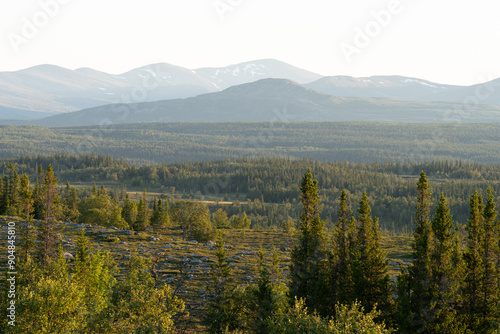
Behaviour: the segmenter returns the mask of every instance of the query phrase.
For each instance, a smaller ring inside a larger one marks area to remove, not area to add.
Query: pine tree
[[[388,260],[386,260],[386,252],[382,250],[380,243],[380,236],[378,220],[371,217],[371,210],[366,192],[364,192],[358,210],[358,220],[359,224],[357,234],[356,247],[351,247],[357,250],[352,260],[353,264],[353,275],[354,293],[355,299],[359,300],[365,309],[370,310],[374,308],[377,304],[387,311],[389,308],[390,280],[387,272]]]
[[[291,258],[290,274],[291,280],[289,285],[290,293],[290,302],[293,303],[296,298],[304,298],[307,306],[324,314],[329,314],[328,297],[329,293],[326,248],[326,242],[323,229],[324,223],[319,217],[320,210],[317,181],[312,179],[312,175],[309,168],[304,176],[302,181],[300,198],[303,206],[301,213],[300,229],[301,233],[298,244],[292,249]]]
[[[466,249],[464,253],[465,269],[465,282],[464,289],[462,293],[464,301],[465,322],[469,330],[475,333],[486,333],[485,323],[483,317],[484,312],[482,300],[484,289],[484,276],[485,270],[483,241],[484,239],[484,218],[483,213],[484,207],[482,197],[476,190],[470,199],[470,216],[467,222],[466,231],[467,229],[466,245]]]
[[[430,322],[426,328],[426,332],[431,333],[464,333],[465,329],[463,323],[459,317],[458,311],[460,302],[459,297],[459,291],[461,284],[461,273],[462,267],[459,261],[459,253],[458,238],[454,229],[454,223],[447,204],[444,194],[441,194],[440,201],[436,208],[435,215],[431,225],[432,231],[432,248],[430,260],[430,264],[431,276],[429,282],[430,305],[429,303]]]

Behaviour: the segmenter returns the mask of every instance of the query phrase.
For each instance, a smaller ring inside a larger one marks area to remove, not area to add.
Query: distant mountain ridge
[[[256,61],[251,61],[223,67],[215,68],[199,68],[194,71],[218,85],[222,89],[241,84],[253,82],[262,79],[275,78],[284,79],[288,79],[296,82],[302,84],[308,83],[321,78],[322,76],[318,74],[304,70],[280,61],[272,59],[264,59]]]
[[[164,63],[154,64],[134,69],[122,74],[114,75],[88,68],[72,70],[53,65],[41,65],[14,72],[0,72],[0,119],[19,119],[42,118],[49,115],[73,111],[114,103],[133,103],[191,97],[207,93],[219,91],[233,85],[237,85],[254,81],[264,78],[280,77],[287,78],[303,83],[319,79],[321,75],[306,71],[276,60],[264,59],[235,65],[225,68],[205,68],[194,70]]]
[[[228,122],[243,121],[247,122],[330,121],[371,121],[394,122],[445,122],[456,121],[453,117],[458,117],[460,122],[477,122],[500,121],[500,106],[478,106],[467,114],[456,115],[455,103],[443,102],[424,102],[406,101],[383,98],[337,97],[318,92],[287,79],[263,79],[255,82],[230,87],[220,92],[210,93],[184,99],[177,99],[130,104],[119,104],[107,105],[49,117],[32,122],[31,124],[50,126],[69,126],[102,125],[110,126],[114,124],[149,122]]]
[[[14,72],[0,72],[0,118],[3,123],[19,120],[40,119],[48,116],[118,103],[139,103],[188,98],[210,93],[220,92],[227,88],[234,87],[264,79],[288,79],[314,91],[336,97],[355,98],[381,98],[419,102],[443,102],[500,106],[500,78],[483,84],[467,86],[443,85],[420,79],[400,76],[377,76],[356,78],[348,76],[335,76],[323,77],[318,74],[304,70],[274,59],[263,59],[231,65],[224,67],[200,68],[193,70],[165,63],[153,64],[131,70],[122,74],[114,75],[88,68],[72,70],[53,65],[41,65]]]

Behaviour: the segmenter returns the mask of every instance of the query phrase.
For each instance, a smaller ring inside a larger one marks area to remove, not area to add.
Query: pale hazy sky
[[[69,68],[90,67],[110,73],[119,73],[152,63],[164,62],[189,68],[226,65],[263,58],[274,58],[323,75],[345,75],[360,76],[400,74],[448,84],[472,84],[500,77],[500,0],[354,0],[312,0],[306,1],[284,0],[70,0],[11,1],[1,0],[0,8],[0,71],[10,71],[47,63]]]

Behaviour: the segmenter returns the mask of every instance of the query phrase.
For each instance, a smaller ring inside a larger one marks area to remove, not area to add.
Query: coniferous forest
[[[90,154],[86,155],[25,156],[1,161],[0,212],[5,222],[16,221],[16,230],[3,228],[6,255],[15,243],[17,260],[16,322],[24,325],[7,329],[21,333],[168,333],[172,332],[247,333],[495,333],[500,330],[500,226],[497,207],[499,192],[499,166],[448,160],[414,163],[324,163],[312,160],[285,158],[242,158],[224,161],[177,163],[138,166],[108,156]],[[288,249],[275,241],[260,244],[257,250],[243,248],[237,257],[228,254],[248,233],[265,234],[273,231],[290,240]],[[389,236],[405,236],[408,246],[396,273],[386,250]],[[159,258],[172,258],[197,244],[196,252],[178,260],[180,281],[162,275]],[[242,273],[235,264],[244,254],[252,257],[253,276],[242,283]],[[125,257],[106,250],[104,244],[128,246]],[[195,275],[202,276],[202,284],[194,295],[187,293]],[[203,275],[196,268],[186,269],[185,264],[205,262],[210,263]],[[2,321],[7,322],[8,302],[6,292],[2,297]],[[163,251],[152,256],[143,256],[147,249],[158,245]],[[131,252],[133,238],[150,241],[150,247],[141,243]],[[2,280],[3,290],[9,291],[8,280]],[[68,238],[68,230],[74,230],[73,241]],[[4,261],[4,271],[10,262]]]

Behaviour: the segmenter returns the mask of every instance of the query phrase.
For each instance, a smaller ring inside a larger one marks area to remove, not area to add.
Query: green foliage
[[[83,224],[101,224],[109,227],[109,222],[111,215],[111,209],[112,205],[111,200],[109,195],[107,195],[106,191],[103,186],[99,192],[94,185],[94,191],[89,197],[83,198],[78,206],[80,214],[79,218],[79,222]]]
[[[361,304],[365,308],[371,310],[377,305],[383,305],[383,310],[388,310],[390,303],[390,295],[389,276],[387,273],[388,260],[386,260],[387,253],[381,249],[380,240],[380,233],[378,223],[378,219],[371,218],[371,210],[366,192],[364,192],[358,210],[358,220],[359,224],[356,235],[355,246],[351,248],[352,259],[353,285],[353,293],[354,299],[359,300]]]
[[[222,333],[225,331],[233,331],[239,329],[245,325],[240,322],[244,318],[245,306],[245,295],[243,290],[237,289],[233,284],[233,277],[231,277],[231,270],[226,260],[225,245],[221,234],[219,233],[216,244],[215,254],[216,260],[212,265],[211,276],[207,288],[208,293],[211,297],[206,309],[204,321],[209,333]]]
[[[220,229],[223,228],[228,228],[229,226],[228,221],[228,217],[226,211],[225,212],[222,208],[218,208],[216,212],[212,214],[212,220],[216,228]]]
[[[342,190],[339,199],[339,204],[338,219],[334,227],[332,243],[332,249],[330,255],[330,279],[332,290],[331,307],[338,303],[350,303],[353,299],[354,293],[353,270],[352,266],[354,262],[355,240],[356,234],[354,217],[351,216],[352,212],[348,207],[347,201],[348,199],[346,190]]]
[[[146,190],[144,190],[142,198],[139,201],[137,208],[137,216],[136,220],[133,224],[133,226],[134,230],[139,231],[144,231],[149,228],[150,224],[150,220],[149,219],[150,215],[147,197]]]
[[[171,216],[172,221],[180,226],[183,232],[183,240],[188,236],[199,241],[207,241],[214,237],[215,230],[213,228],[210,219],[210,214],[208,208],[204,203],[191,201],[177,201],[172,205]]]
[[[243,212],[239,215],[235,215],[231,217],[229,225],[232,227],[230,228],[239,229],[246,229],[250,228],[251,222],[246,213],[247,212]]]
[[[417,202],[415,216],[415,221],[414,240],[412,244],[413,253],[412,254],[412,262],[409,269],[410,302],[412,313],[414,330],[422,330],[426,327],[429,320],[428,308],[430,304],[430,297],[428,289],[430,282],[431,273],[430,269],[431,249],[431,236],[432,232],[430,224],[430,208],[432,204],[431,199],[430,187],[426,175],[422,170],[417,186]]]
[[[151,218],[151,225],[153,230],[157,231],[166,228],[170,223],[170,219],[169,206],[168,201],[165,201],[165,204],[163,204],[160,198],[157,203],[155,198],[153,211]]]
[[[130,200],[128,195],[127,193],[124,202],[122,212],[122,216],[129,226],[132,226],[134,222],[135,223],[137,216],[137,207],[136,203]]]
[[[54,216],[58,211],[58,202],[59,198],[56,189],[58,183],[58,179],[55,175],[51,165],[49,165],[45,173],[41,190],[41,197],[43,200],[43,211],[45,215],[45,219],[38,230],[38,239],[39,243],[38,252],[38,256],[41,262],[45,264],[56,255],[56,242],[57,242],[54,230]]]
[[[295,300],[295,304],[285,313],[272,318],[269,333],[282,334],[308,333],[327,334],[342,334],[355,333],[374,334],[391,333],[392,330],[386,329],[384,324],[377,324],[374,320],[380,313],[373,309],[370,313],[365,314],[363,307],[359,303],[354,303],[350,306],[344,305],[336,305],[336,317],[331,319],[323,318],[315,313],[310,314],[303,300]]]
[[[167,285],[163,284],[159,288],[155,288],[155,282],[149,270],[151,265],[150,260],[136,256],[131,256],[127,266],[127,273],[124,281],[116,284],[113,290],[110,302],[105,311],[105,315],[101,320],[101,328],[107,333],[172,333],[174,325],[172,317],[177,313],[183,311],[185,306],[182,300],[174,296],[172,289]]]
[[[328,312],[328,298],[329,294],[328,277],[328,267],[326,247],[326,240],[323,228],[324,224],[319,215],[320,211],[317,181],[312,179],[312,175],[309,168],[302,179],[301,194],[302,209],[301,214],[300,229],[301,233],[298,243],[291,252],[290,279],[289,284],[291,303],[295,297],[304,298],[306,305],[326,313]]]
[[[440,201],[436,209],[434,218],[431,225],[432,229],[432,249],[430,257],[430,267],[431,275],[428,286],[430,302],[427,309],[429,321],[428,320],[427,331],[431,333],[464,333],[465,327],[459,313],[461,301],[459,291],[462,281],[462,276],[463,268],[460,257],[458,239],[454,230],[455,226],[445,198],[441,193]]]

